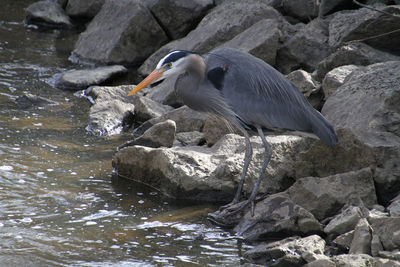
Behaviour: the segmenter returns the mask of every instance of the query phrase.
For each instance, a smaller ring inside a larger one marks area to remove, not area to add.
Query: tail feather
[[[314,109],[313,111],[312,109],[312,115],[310,121],[312,128],[313,133],[317,135],[324,143],[330,146],[334,146],[338,141],[338,138],[332,126],[321,113]]]

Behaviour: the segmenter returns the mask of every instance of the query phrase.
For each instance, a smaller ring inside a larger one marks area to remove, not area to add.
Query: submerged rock
[[[51,106],[54,105],[59,105],[59,103],[55,101],[42,97],[27,93],[24,94],[20,96],[18,96],[15,100],[16,104],[21,108],[26,109],[32,107],[41,107],[49,105]]]

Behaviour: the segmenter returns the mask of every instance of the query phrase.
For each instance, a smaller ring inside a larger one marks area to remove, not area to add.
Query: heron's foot
[[[238,224],[243,217],[249,210],[252,206],[251,201],[247,200],[244,201],[236,203],[230,203],[221,207],[215,212],[208,215],[208,219],[214,223],[221,226],[229,228],[234,226]]]

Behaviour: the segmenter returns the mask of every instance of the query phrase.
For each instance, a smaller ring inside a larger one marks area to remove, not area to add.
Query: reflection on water
[[[117,146],[128,140],[130,136],[118,136],[108,139],[91,136],[85,130],[89,105],[86,100],[75,97],[70,93],[57,90],[50,85],[53,74],[79,67],[71,64],[67,59],[77,37],[75,32],[43,31],[33,31],[25,28],[22,22],[24,17],[23,9],[35,0],[3,0],[0,12],[0,243],[0,266],[116,266],[204,266],[234,266],[240,263],[240,252],[237,241],[228,233],[205,221],[206,214],[215,208],[208,205],[175,203],[150,189],[112,176],[111,158]],[[48,98],[60,104],[55,106],[22,109],[13,101],[24,92]]]

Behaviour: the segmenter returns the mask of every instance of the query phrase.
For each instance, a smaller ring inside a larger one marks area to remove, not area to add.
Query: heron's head
[[[184,62],[186,57],[192,54],[190,52],[182,50],[176,50],[171,52],[161,59],[158,63],[154,71],[150,74],[131,91],[128,95],[129,96],[133,95],[149,85],[167,78],[171,76],[178,75],[184,71]]]

